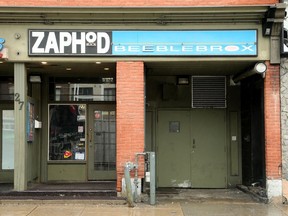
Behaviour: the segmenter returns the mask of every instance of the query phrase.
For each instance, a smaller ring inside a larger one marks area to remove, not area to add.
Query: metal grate
[[[192,76],[192,108],[226,108],[226,77],[222,76]]]

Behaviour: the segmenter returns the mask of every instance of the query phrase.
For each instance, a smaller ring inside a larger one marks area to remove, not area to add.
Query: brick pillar
[[[124,166],[127,161],[135,162],[135,153],[143,152],[144,150],[144,78],[144,66],[143,62],[117,62],[116,81],[116,97],[117,103],[116,107],[117,123],[117,183],[117,191],[120,192],[122,188],[122,181],[124,170]]]
[[[265,123],[265,141],[266,163],[266,172],[267,194],[269,199],[282,196],[281,166],[282,161],[281,154],[281,148],[280,109],[280,69],[279,65],[270,65],[268,61],[266,64],[268,66],[264,83],[264,101]]]

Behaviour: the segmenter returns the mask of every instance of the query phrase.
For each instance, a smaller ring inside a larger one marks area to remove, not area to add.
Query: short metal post
[[[150,203],[151,205],[155,205],[156,203],[156,177],[155,172],[156,174],[155,169],[155,152],[149,152],[149,157],[150,173]]]
[[[124,173],[126,189],[127,198],[128,206],[130,207],[134,207],[133,197],[132,192],[131,180],[130,175],[130,170],[131,170],[133,165],[131,163],[127,162],[124,169]]]

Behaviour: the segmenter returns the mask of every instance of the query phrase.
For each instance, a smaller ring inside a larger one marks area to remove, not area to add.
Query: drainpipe
[[[150,203],[151,205],[155,205],[156,203],[156,188],[155,181],[156,183],[155,168],[155,152],[147,152],[143,153],[136,153],[135,166],[135,176],[134,181],[135,189],[134,196],[134,200],[137,201],[137,197],[138,179],[138,160],[139,156],[148,156],[148,162],[147,160],[148,165],[148,169],[150,174],[149,180],[150,184]]]
[[[155,152],[146,152],[144,153],[136,153],[135,156],[135,165],[131,162],[126,162],[124,170],[124,177],[125,181],[127,198],[128,206],[130,207],[134,207],[134,202],[140,201],[138,199],[137,193],[138,183],[138,178],[139,156],[148,156],[148,160],[147,162],[149,172],[150,192],[150,204],[155,206],[156,202],[156,188],[155,184],[156,180],[155,175]],[[134,169],[134,179],[133,183],[135,187],[134,195],[132,189],[130,171]]]
[[[150,174],[150,203],[151,205],[155,205],[156,203],[156,184],[155,186],[156,179],[155,172],[156,174],[155,169],[155,152],[150,152],[149,155],[149,164],[150,170],[149,168]]]
[[[134,183],[135,187],[134,196],[134,200],[137,201],[138,201],[138,196],[137,192],[138,186],[138,166],[139,168],[138,163],[138,157],[140,156],[144,156],[147,154],[145,153],[136,153],[135,156],[136,160],[135,158],[135,170]]]

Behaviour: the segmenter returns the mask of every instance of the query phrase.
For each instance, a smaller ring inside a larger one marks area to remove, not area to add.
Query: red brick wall
[[[279,65],[269,65],[269,62],[265,62],[268,66],[264,83],[264,100],[265,122],[265,128],[266,162],[266,175],[268,179],[281,179],[281,160],[282,162],[281,153],[281,141],[280,118],[280,70]]]
[[[117,103],[116,107],[117,113],[116,112],[117,118],[117,162],[117,190],[121,192],[121,181],[123,176],[125,163],[129,161],[135,162],[135,153],[143,152],[144,150],[144,78],[144,62],[117,62],[116,79],[116,91]],[[142,166],[140,170],[143,170]]]
[[[272,0],[211,0],[207,1],[199,0],[161,0],[136,0],[132,1],[124,0],[92,0],[88,1],[78,0],[0,0],[0,6],[211,6],[218,5],[216,6],[227,5],[256,5],[260,4],[261,5],[278,3],[280,1]]]

